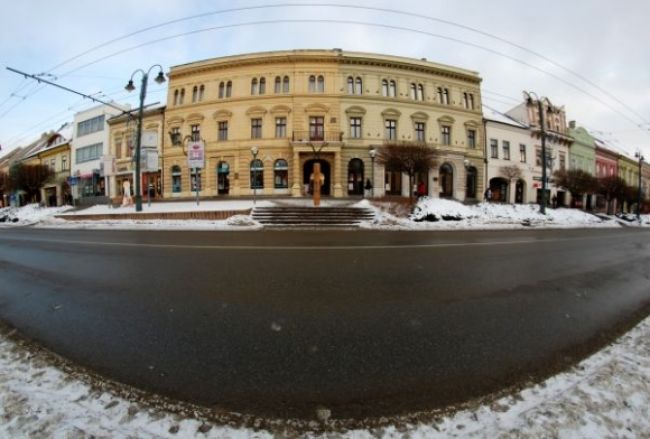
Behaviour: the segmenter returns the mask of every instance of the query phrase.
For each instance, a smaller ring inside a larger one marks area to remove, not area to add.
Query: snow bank
[[[441,230],[455,229],[464,230],[515,229],[535,227],[540,228],[576,228],[599,227],[620,227],[615,221],[605,220],[589,213],[576,209],[559,208],[555,209],[548,208],[545,215],[540,214],[538,205],[503,204],[486,202],[474,205],[465,205],[459,202],[450,200],[425,197],[418,201],[411,215],[406,219],[396,218],[379,208],[376,208],[376,220],[365,223],[361,227],[382,229]]]
[[[492,402],[446,416],[422,414],[417,419],[433,419],[413,425],[399,418],[385,421],[398,423],[370,430],[358,429],[337,433],[331,432],[326,436],[362,438],[407,436],[416,438],[469,437],[644,437],[650,429],[650,316],[635,328],[608,347],[580,363],[571,370],[553,377],[538,385]],[[296,432],[287,433],[277,420],[270,422],[282,430],[273,432],[228,426],[200,418],[196,411],[186,409],[186,415],[169,412],[169,404],[158,406],[153,400],[144,406],[130,391],[121,397],[99,386],[92,387],[75,373],[56,368],[42,352],[32,352],[5,336],[0,336],[0,437],[135,437],[144,438],[213,437],[246,437],[301,436]],[[313,421],[307,428],[318,428]],[[310,437],[326,437],[312,433]]]
[[[224,220],[108,220],[70,221],[64,219],[54,218],[49,218],[34,226],[38,228],[85,229],[102,230],[189,230],[212,231],[233,231],[258,230],[264,228],[261,224],[250,217],[246,215],[236,215]]]
[[[201,201],[197,207],[196,201],[186,201],[178,202],[172,201],[152,202],[150,207],[144,199],[141,213],[183,212],[208,211],[231,211],[252,209],[254,206],[253,200],[219,200]],[[68,215],[92,215],[115,214],[136,214],[135,206],[113,207],[106,205],[96,205],[77,211],[68,213]],[[260,200],[255,204],[259,207],[274,206],[273,202],[266,200]]]
[[[71,206],[51,207],[42,207],[38,204],[30,204],[25,206],[17,208],[15,207],[9,207],[0,209],[0,227],[22,226],[34,224],[46,219],[65,212],[73,208]]]

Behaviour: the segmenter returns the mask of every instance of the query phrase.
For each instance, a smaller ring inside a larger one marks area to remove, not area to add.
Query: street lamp
[[[258,153],[259,153],[259,149],[257,146],[253,146],[252,148],[251,146],[251,153],[253,157],[253,164],[254,168],[253,181],[252,180],[253,185],[254,201],[254,205],[256,205],[256,201],[257,179],[257,165],[256,161]]]
[[[540,98],[535,92],[524,92],[528,104],[532,105],[534,101],[531,95],[536,99],[538,107],[541,140],[542,152],[542,195],[540,201],[540,213],[545,215],[546,207],[547,176],[546,172],[547,170],[546,143],[545,144],[546,136],[544,125],[544,110],[542,102],[544,100],[548,103],[549,107],[551,105],[550,101],[544,97]]]
[[[156,83],[161,84],[165,82],[165,78],[163,73],[162,67],[158,64],[151,66],[147,72],[141,69],[139,69],[133,72],[130,79],[125,87],[126,90],[130,92],[135,90],[133,79],[137,73],[141,73],[142,77],[138,115],[138,120],[136,136],[135,171],[135,202],[136,212],[142,211],[141,178],[141,165],[140,161],[141,153],[141,145],[142,125],[144,102],[146,96],[148,77],[152,70],[156,67],[160,69],[158,74],[155,79]]]
[[[374,167],[375,169],[374,163],[376,155],[377,152],[375,148],[370,148],[369,153],[371,160],[371,176],[372,180],[371,189],[371,197],[374,198],[374,186],[375,182],[374,177]]]
[[[635,158],[638,158],[638,188],[637,211],[637,219],[641,224],[641,219],[640,215],[642,198],[642,164],[645,158],[639,150],[635,154]]]

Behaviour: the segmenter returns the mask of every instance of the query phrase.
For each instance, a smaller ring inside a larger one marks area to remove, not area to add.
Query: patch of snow
[[[58,218],[49,218],[34,226],[40,228],[45,228],[111,230],[189,230],[222,231],[236,230],[240,231],[251,230],[258,230],[264,227],[260,223],[254,220],[249,215],[236,215],[224,220],[163,220],[159,219],[149,220],[129,220],[131,219],[105,220],[71,221]]]
[[[200,201],[198,206],[195,201],[188,201],[176,202],[172,201],[152,202],[150,207],[144,200],[142,207],[142,212],[135,212],[135,206],[114,207],[106,205],[96,205],[80,210],[68,213],[67,215],[90,215],[123,214],[155,213],[172,212],[220,211],[232,211],[253,209],[254,205],[253,200],[220,200]],[[266,207],[275,205],[272,201],[262,200],[255,203],[259,207]]]
[[[38,204],[31,204],[21,207],[8,207],[0,209],[0,227],[7,227],[32,225],[44,220],[72,209],[72,206],[50,207],[42,207]]]
[[[473,437],[497,437],[512,436],[539,437],[642,437],[650,430],[650,316],[606,348],[581,362],[570,370],[514,394],[477,407],[464,409],[450,415],[434,416],[429,422],[409,423],[397,418],[392,421],[398,424],[370,429],[355,429],[335,434],[340,437],[367,438],[380,436],[391,437],[438,438],[454,436]],[[206,437],[273,437],[277,432],[220,425],[200,418],[190,409],[186,415],[171,412],[166,408],[143,405],[140,401],[92,387],[71,372],[52,366],[43,353],[30,351],[4,335],[0,335],[0,437],[139,437],[143,438]],[[327,423],[329,409],[323,408],[317,415]],[[311,437],[323,436],[312,432]],[[318,428],[313,422],[306,425]]]

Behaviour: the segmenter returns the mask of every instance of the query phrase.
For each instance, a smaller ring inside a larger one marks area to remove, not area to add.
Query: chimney
[[[576,127],[576,122],[577,121],[573,120],[569,122],[569,128],[571,129],[575,129]]]

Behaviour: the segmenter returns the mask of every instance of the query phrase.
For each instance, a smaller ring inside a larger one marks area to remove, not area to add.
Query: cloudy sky
[[[0,28],[0,139],[3,153],[71,120],[74,113],[92,105],[89,101],[52,87],[43,87],[5,70],[6,65],[29,73],[54,75],[59,84],[107,99],[137,104],[137,92],[129,94],[122,89],[134,70],[160,63],[164,68],[201,59],[250,52],[302,48],[339,48],[427,59],[478,71],[483,78],[483,103],[503,112],[519,103],[522,90],[532,90],[566,107],[568,120],[576,120],[631,156],[639,149],[650,158],[650,26],[650,0],[614,2],[610,0],[550,1],[529,4],[515,0],[401,1],[336,0],[332,2],[251,0],[241,1],[185,1],[152,0],[97,2],[20,0],[3,5],[3,24]],[[151,84],[147,102],[165,102],[165,87]],[[342,7],[337,5],[398,9],[409,16],[392,12]]]

